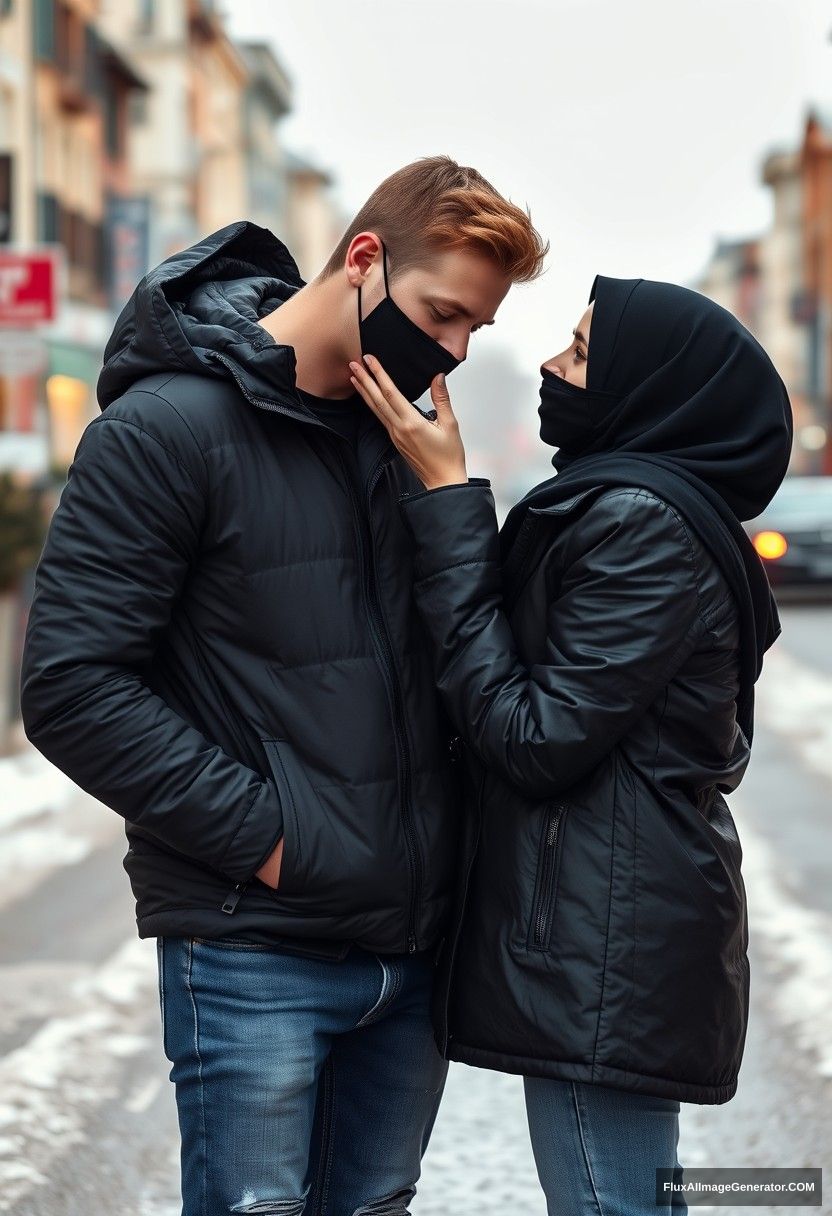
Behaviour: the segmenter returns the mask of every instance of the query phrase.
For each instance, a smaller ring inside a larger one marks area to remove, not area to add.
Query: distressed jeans
[[[428,1012],[434,969],[430,954],[384,957],[353,948],[343,961],[315,960],[262,945],[171,936],[157,938],[163,1042],[175,1087],[181,1142],[182,1216],[228,1216],[234,1212],[278,1216],[407,1216],[448,1070],[435,1045]]]
[[[537,1172],[547,1200],[547,1216],[667,1216],[688,1212],[683,1196],[656,1205],[656,1167],[678,1168],[679,1101],[585,1083],[539,1078],[525,1078],[524,1083],[528,1119]]]

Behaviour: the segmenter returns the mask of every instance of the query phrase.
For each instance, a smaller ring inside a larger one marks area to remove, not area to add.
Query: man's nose
[[[460,362],[466,359],[470,336],[470,332],[466,332],[464,335],[454,336],[446,345],[446,349]]]

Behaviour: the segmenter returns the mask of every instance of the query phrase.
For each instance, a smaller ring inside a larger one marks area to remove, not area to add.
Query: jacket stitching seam
[[[398,497],[400,502],[408,502],[435,495],[448,490],[458,490],[466,488],[491,488],[489,479],[469,479],[468,481],[450,484],[414,492],[406,492]]]
[[[432,581],[451,570],[462,568],[496,564],[493,558],[477,558],[453,563],[429,574],[419,578],[418,585],[423,585]]]
[[[258,800],[266,790],[267,786],[264,782],[255,792],[242,818],[224,851],[218,864],[221,870],[223,867],[224,861],[245,824],[247,819]]]
[[[164,387],[180,373],[177,373],[155,389],[152,394],[168,404],[173,411],[181,421],[188,431],[197,449],[202,457],[206,472],[206,478],[208,475],[208,464],[206,452],[202,448],[192,428],[175,403],[168,397],[163,395],[159,390]]]
[[[297,864],[303,864],[303,853],[301,845],[299,818],[293,789],[279,748],[275,747],[274,752],[281,769],[291,805],[291,812],[295,827],[295,859]],[[277,744],[281,740],[272,740]]]
[[[604,995],[606,987],[607,965],[610,937],[610,928],[612,916],[613,869],[615,857],[617,792],[619,780],[618,753],[617,748],[614,755],[615,769],[615,785],[613,797],[613,811],[611,827],[610,859],[609,870],[609,894],[604,946],[604,956],[601,974],[601,987],[592,1059],[593,1080],[598,1054],[598,1045],[604,1008]]]
[[[150,303],[154,318],[165,346],[169,352],[176,360],[180,367],[187,371],[188,370],[188,364],[181,354],[176,350],[170,341],[162,318],[158,310],[158,306],[159,302],[155,292],[150,292]]]
[[[525,1064],[537,1061],[550,1064],[577,1067],[592,1070],[592,1079],[587,1082],[593,1084],[604,1083],[598,1081],[595,1074],[596,1065],[588,1063],[584,1060],[552,1060],[546,1056],[521,1056],[516,1053],[501,1052],[492,1048],[479,1046],[465,1042],[455,1037],[453,1041],[454,1060],[461,1051],[484,1056],[520,1061]],[[710,1084],[697,1081],[691,1081],[661,1074],[653,1074],[640,1069],[635,1072],[607,1063],[596,1066],[606,1072],[628,1075],[647,1080],[663,1082],[669,1085],[676,1085],[700,1092],[721,1093],[736,1088],[734,1081]]]
[[[202,494],[203,490],[187,466],[177,454],[170,449],[152,433],[131,419],[109,417],[105,414],[97,421],[99,425],[106,423],[115,424],[120,424],[132,427],[159,446],[185,473],[196,489]],[[146,395],[155,397],[158,395],[142,390],[135,390]],[[165,400],[163,397],[158,399]]]
[[[664,719],[666,715],[669,699],[669,684],[664,688],[664,696],[662,708],[657,725],[656,736],[656,743],[651,771],[651,778],[655,784],[656,778],[656,766],[658,759],[660,749],[661,735]]]

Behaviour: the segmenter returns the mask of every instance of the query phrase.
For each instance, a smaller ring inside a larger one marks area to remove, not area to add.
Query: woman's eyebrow
[[[573,329],[572,333],[578,340],[586,346],[588,346],[587,340],[584,336],[580,330]]]

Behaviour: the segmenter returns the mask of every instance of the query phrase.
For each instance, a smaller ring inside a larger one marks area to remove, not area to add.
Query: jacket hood
[[[293,347],[278,345],[257,322],[305,285],[288,249],[271,231],[244,219],[223,227],[188,248],[171,255],[142,278],[119,315],[105,349],[103,367],[97,383],[97,398],[102,411],[143,377],[167,370],[236,379],[253,395],[288,398],[292,407],[302,410],[295,391],[295,357]]]

